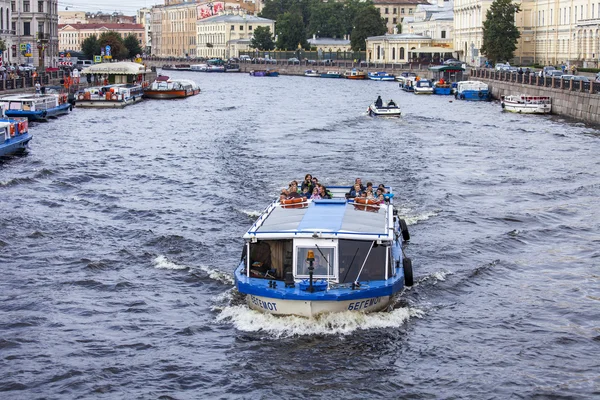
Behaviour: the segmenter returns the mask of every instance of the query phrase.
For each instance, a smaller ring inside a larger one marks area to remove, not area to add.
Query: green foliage
[[[277,40],[276,44],[278,49],[283,50],[296,50],[299,46],[305,49],[309,48],[306,38],[306,33],[301,13],[295,13],[285,12],[277,21],[276,28]]]
[[[0,52],[3,52],[7,50],[7,47],[5,41],[2,39],[0,39]]]
[[[320,37],[342,37],[347,33],[347,25],[344,20],[344,3],[332,2],[323,3],[319,2],[311,5],[310,10],[310,22],[307,29],[309,35],[316,35]]]
[[[521,11],[520,6],[512,2],[512,0],[494,0],[486,14],[486,19],[483,23],[483,44],[481,48],[481,53],[486,56],[489,61],[493,63],[513,59],[516,48],[517,40],[521,36],[515,24],[515,14]]]
[[[134,58],[139,54],[141,55],[143,51],[141,47],[137,38],[133,34],[129,34],[123,41],[123,43],[128,52],[127,58],[133,59]]]
[[[354,28],[351,35],[351,47],[353,51],[366,50],[366,41],[365,43],[366,37],[384,35],[387,31],[385,21],[381,16],[379,11],[371,5],[371,6],[366,7],[360,12],[356,16],[353,24]]]
[[[320,0],[266,0],[259,16],[279,21],[280,17],[287,13],[299,13],[302,17],[305,26],[309,26],[310,10],[312,4],[320,2]]]
[[[98,39],[94,34],[84,40],[81,47],[82,51],[85,55],[86,59],[93,60],[94,55],[100,55],[100,42],[99,44]]]
[[[275,45],[272,34],[269,27],[257,27],[254,31],[252,40],[251,41],[250,47],[263,51],[269,51],[274,49]]]
[[[113,59],[121,60],[128,58],[128,50],[123,43],[123,39],[119,33],[113,31],[109,31],[101,34],[98,41],[102,49],[107,45],[110,45],[111,49],[111,55]]]

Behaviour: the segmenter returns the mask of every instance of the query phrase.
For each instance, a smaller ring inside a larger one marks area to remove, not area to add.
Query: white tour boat
[[[551,113],[551,98],[546,96],[538,96],[516,95],[501,96],[501,106],[504,110],[517,113],[548,114]]]
[[[391,303],[391,299],[405,287],[413,284],[412,262],[403,255],[402,241],[410,238],[405,222],[397,216],[393,206],[393,195],[387,194],[383,203],[367,198],[346,199],[346,195],[352,187],[331,187],[327,190],[332,194],[332,199],[315,200],[300,198],[273,201],[261,214],[244,236],[245,243],[242,258],[234,273],[237,290],[244,295],[250,308],[261,312],[278,315],[296,315],[306,317],[313,317],[323,313],[350,312],[371,312],[383,310]]]

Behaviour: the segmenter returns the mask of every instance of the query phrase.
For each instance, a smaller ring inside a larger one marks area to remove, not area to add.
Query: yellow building
[[[419,62],[428,63],[432,59],[447,59],[453,56],[453,49],[447,41],[437,41],[428,36],[416,34],[394,34],[374,37],[368,37],[366,41],[366,47],[367,61],[378,63],[398,63]]]
[[[73,50],[77,51],[81,51],[81,46],[84,40],[92,36],[99,37],[103,32],[114,31],[120,34],[124,38],[130,35],[134,35],[138,40],[139,44],[143,48],[145,40],[144,37],[144,27],[140,24],[115,24],[111,23],[103,24],[73,24],[59,25],[59,51]]]
[[[373,0],[374,6],[379,10],[382,17],[385,21],[389,33],[397,33],[396,27],[402,23],[404,18],[413,15],[416,10],[418,4],[429,4],[427,0]]]
[[[240,11],[236,13],[228,12],[215,16],[198,20],[197,23],[197,49],[196,53],[198,57],[212,58],[214,57],[223,58],[238,57],[240,51],[246,51],[250,49],[249,45],[254,31],[257,27],[268,27],[274,33],[275,21],[268,19],[250,15]]]

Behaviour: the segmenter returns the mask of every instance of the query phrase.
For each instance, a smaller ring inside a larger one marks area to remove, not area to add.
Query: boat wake
[[[276,339],[310,335],[348,335],[358,330],[364,330],[394,328],[400,327],[412,318],[421,318],[425,313],[419,309],[409,307],[395,308],[388,312],[377,312],[368,314],[357,312],[351,312],[324,314],[314,318],[307,318],[296,316],[276,316],[249,309],[245,302],[238,304],[242,300],[236,290],[231,290],[224,294],[218,301],[231,303],[224,306],[214,306],[213,310],[218,312],[216,320],[221,323],[231,323],[238,331],[247,332],[268,333],[268,337]]]
[[[169,260],[163,255],[158,255],[153,261],[154,267],[158,269],[181,270],[188,270],[192,273],[196,272],[197,270],[201,271],[207,275],[210,279],[226,284],[230,285],[234,284],[233,276],[229,273],[224,272],[208,266],[202,265],[195,267],[191,267],[186,265],[178,264]]]
[[[252,218],[256,218],[261,215],[262,211],[255,211],[251,210],[239,209],[238,211],[243,214],[247,215],[247,216]]]

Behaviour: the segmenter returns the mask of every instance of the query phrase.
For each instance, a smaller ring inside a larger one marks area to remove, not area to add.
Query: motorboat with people
[[[0,119],[0,156],[7,156],[21,153],[27,150],[30,140],[31,142],[32,136],[28,130],[28,118],[7,118],[3,115]],[[4,108],[2,108],[2,112],[4,112]]]
[[[368,75],[368,79],[378,81],[393,81],[397,78],[395,76],[386,72],[382,71],[377,71],[379,72],[369,72]]]
[[[26,118],[30,121],[45,121],[49,118],[54,118],[69,113],[73,108],[73,104],[68,101],[68,97],[65,93],[59,96],[52,94],[17,94],[10,95],[0,98],[0,104],[4,104],[5,116],[11,118],[17,118],[22,117]]]
[[[350,186],[327,187],[332,199],[308,199],[304,197],[285,198],[274,200],[259,216],[243,237],[245,243],[241,260],[235,269],[234,276],[237,289],[245,297],[248,305],[252,310],[275,315],[292,315],[311,318],[327,313],[354,312],[370,313],[386,309],[405,287],[413,285],[412,261],[403,253],[403,242],[410,239],[406,222],[398,216],[393,206],[393,192],[391,187],[385,187],[387,192],[383,201],[362,197],[349,198]]]
[[[396,81],[400,82],[402,84],[409,78],[416,78],[416,73],[408,71],[405,71],[396,76]]]
[[[547,96],[510,95],[501,96],[501,106],[503,110],[517,113],[540,114],[547,114],[551,113],[552,103],[551,98]]]
[[[401,82],[400,80],[399,86],[403,91],[410,92],[414,92],[415,84],[416,84],[417,76],[406,76]]]
[[[415,81],[414,90],[413,89],[414,94],[433,94],[434,92],[433,82],[427,79],[419,79]]]
[[[353,68],[353,69],[345,71],[344,75],[346,79],[357,80],[362,80],[367,79],[367,75],[364,71],[359,69]]]
[[[462,81],[457,83],[455,94],[456,99],[471,101],[487,101],[491,100],[491,95],[488,84],[480,81]]]
[[[200,93],[200,89],[194,81],[186,79],[172,79],[164,75],[159,75],[154,82],[143,90],[143,97],[154,99],[166,99],[183,98],[196,95]]]
[[[440,95],[451,95],[452,93],[452,84],[448,82],[447,82],[442,78],[434,83],[433,86],[433,94]]]
[[[304,71],[304,76],[309,77],[320,77],[320,73],[316,70],[309,69]]]
[[[389,100],[388,102],[384,104],[380,96],[378,96],[377,100],[368,107],[367,112],[370,116],[396,117],[401,117],[401,111],[397,104],[393,100]]]

